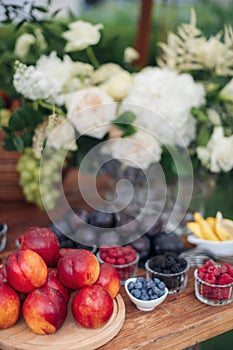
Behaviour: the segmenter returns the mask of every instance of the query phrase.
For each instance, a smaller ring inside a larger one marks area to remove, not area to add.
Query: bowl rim
[[[181,271],[177,273],[173,273],[167,274],[159,272],[155,270],[152,270],[149,266],[149,262],[153,257],[149,258],[145,263],[145,269],[150,272],[154,274],[157,274],[164,277],[168,277],[179,276],[183,274],[184,273],[188,272],[190,268],[190,266],[188,262],[185,258],[181,258],[184,259],[186,261],[187,265],[184,270]]]
[[[230,282],[232,283],[222,285],[218,284],[212,284],[205,281],[198,276],[198,268],[194,270],[195,283],[196,281],[200,282],[205,285],[212,287],[224,288],[229,287],[233,287],[233,282]],[[217,265],[215,266],[219,266],[221,265]]]
[[[161,296],[158,298],[150,300],[143,300],[136,298],[132,295],[128,289],[128,285],[130,282],[134,282],[136,281],[138,277],[132,277],[127,279],[124,286],[127,294],[130,298],[131,299],[137,303],[141,303],[149,305],[151,305],[160,301],[162,302],[167,297],[168,293],[169,292],[167,287],[165,285],[165,293]]]
[[[140,255],[137,251],[136,254],[136,259],[129,263],[120,265],[116,264],[111,264],[113,267],[123,269],[121,268],[126,268],[133,265],[137,264],[140,258]],[[100,255],[100,251],[99,250],[96,254],[97,257],[100,263],[107,263],[107,262],[101,259]]]
[[[228,245],[230,241],[233,245],[233,239],[231,240],[223,241],[219,241],[205,240],[197,237],[193,234],[191,233],[187,235],[187,239],[189,243],[197,244],[198,243],[204,243],[215,246],[216,245]]]

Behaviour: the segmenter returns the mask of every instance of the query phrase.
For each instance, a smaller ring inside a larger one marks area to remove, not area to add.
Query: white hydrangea
[[[82,135],[84,134],[100,139],[110,130],[111,126],[111,121],[116,118],[116,104],[112,98],[100,89],[96,87],[90,87],[88,88],[79,90],[67,96],[66,105],[67,109],[68,117],[71,121],[79,133]]]
[[[131,136],[122,138],[115,138],[108,141],[103,145],[102,152],[106,154],[110,154],[114,159],[117,159],[126,165],[129,166],[145,169],[152,163],[159,162],[161,157],[162,150],[159,141],[149,133],[143,130],[139,130]]]
[[[191,141],[195,139],[195,120],[191,113],[191,108],[200,106],[204,103],[205,91],[203,85],[196,83],[190,74],[181,74],[165,69],[149,67],[134,75],[134,80],[128,96],[122,101],[121,111],[130,110],[134,112],[136,116],[135,123],[144,127],[151,131],[163,144],[188,146]]]
[[[224,129],[220,126],[215,127],[212,135],[206,146],[207,147],[197,147],[197,155],[203,165],[208,168],[211,172],[218,173],[222,171],[227,172],[233,169],[233,135],[226,137],[224,135]]]
[[[82,50],[88,47],[88,46],[97,44],[100,40],[101,36],[100,31],[103,27],[103,25],[102,24],[98,24],[94,25],[88,22],[86,22],[82,20],[79,20],[69,24],[69,30],[63,33],[63,37],[67,40],[67,45],[66,43],[65,50],[66,52],[70,52],[78,50]]]
[[[18,62],[16,66],[16,71],[13,78],[13,83],[15,88],[17,92],[21,93],[24,97],[29,99],[32,100],[36,100],[42,98],[48,98],[47,85],[44,75],[42,71],[40,71],[33,66],[27,66],[23,64]]]
[[[63,60],[58,57],[55,51],[52,51],[48,57],[44,55],[40,57],[35,66],[27,66],[21,63],[18,64],[14,76],[13,82],[16,89],[21,94],[26,98],[33,100],[45,98],[50,98],[59,105],[64,104],[63,88],[67,80],[69,80],[72,73],[73,66],[73,62],[69,56],[65,56]]]

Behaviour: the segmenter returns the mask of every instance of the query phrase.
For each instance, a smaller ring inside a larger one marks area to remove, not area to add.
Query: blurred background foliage
[[[32,33],[36,27],[41,29],[48,43],[48,48],[44,51],[45,55],[54,50],[61,54],[64,42],[60,35],[65,30],[67,23],[75,19],[79,18],[95,23],[103,23],[104,29],[101,41],[94,49],[100,63],[111,62],[122,64],[123,53],[126,46],[135,46],[135,39],[141,6],[141,0],[87,0],[81,2],[77,0],[76,3],[79,4],[79,11],[68,12],[66,16],[54,16],[52,21],[47,20],[46,17],[40,16],[40,20],[35,21],[33,17],[19,28],[11,23],[4,23],[0,24],[0,89],[4,90],[12,97],[15,93],[12,84],[13,65],[16,58],[14,51],[16,39],[24,32]],[[181,22],[189,22],[191,8],[195,8],[198,21],[198,27],[204,32],[207,37],[214,35],[223,28],[224,24],[232,24],[233,0],[214,0],[210,1],[202,0],[191,1],[171,0],[155,0],[153,4],[152,23],[148,64],[155,65],[158,52],[157,42],[162,41],[166,41],[168,31],[174,31]],[[25,61],[27,65],[35,62],[42,53],[34,47],[31,50]],[[84,52],[76,52],[72,58],[79,59],[83,61],[87,60]],[[125,66],[124,68],[131,70],[135,68]],[[75,1],[73,1],[73,10]]]

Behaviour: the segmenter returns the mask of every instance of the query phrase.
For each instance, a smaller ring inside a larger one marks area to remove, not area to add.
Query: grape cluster
[[[20,158],[17,165],[17,170],[20,174],[20,184],[27,201],[34,203],[41,208],[45,208],[49,210],[53,209],[55,205],[56,201],[60,195],[58,188],[58,183],[61,181],[62,175],[60,170],[63,165],[64,161],[64,150],[57,150],[55,151],[51,149],[49,152],[46,152],[46,156],[44,157],[42,163],[40,159],[36,159],[34,153],[32,149],[28,148],[25,152]]]

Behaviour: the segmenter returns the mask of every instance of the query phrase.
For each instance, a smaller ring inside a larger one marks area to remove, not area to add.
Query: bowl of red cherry
[[[114,268],[118,271],[122,285],[124,285],[126,280],[132,277],[135,277],[137,273],[138,263],[140,256],[136,251],[130,244],[125,246],[101,246],[99,250],[96,255],[100,263],[108,263],[114,266]]]
[[[195,295],[198,300],[208,305],[219,306],[228,304],[233,301],[233,268],[226,264],[216,264],[209,260],[203,265],[199,267],[194,271],[195,285]]]

